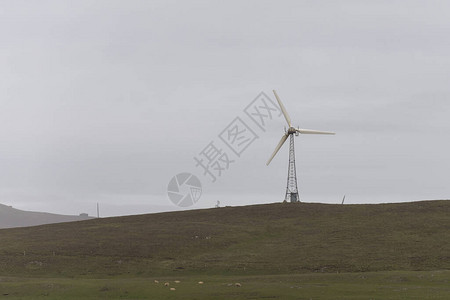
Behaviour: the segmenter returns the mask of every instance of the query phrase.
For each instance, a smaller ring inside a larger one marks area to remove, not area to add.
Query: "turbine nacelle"
[[[294,127],[289,127],[287,131],[288,134],[295,134],[299,135],[297,133],[297,129]]]

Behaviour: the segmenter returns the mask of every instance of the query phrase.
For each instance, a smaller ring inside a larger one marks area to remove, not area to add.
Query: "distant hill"
[[[62,215],[40,212],[34,212],[19,210],[6,205],[0,204],[0,228],[4,228],[23,227],[32,226],[55,223],[78,221],[90,219],[93,218],[86,215],[75,216],[67,215]]]
[[[450,200],[368,205],[338,205],[305,203],[293,204],[280,203],[238,207],[230,207],[97,219],[79,222],[0,230],[0,274],[6,275],[85,276],[141,276],[185,274],[281,274],[320,272],[349,272],[399,270],[425,270],[450,269]]]

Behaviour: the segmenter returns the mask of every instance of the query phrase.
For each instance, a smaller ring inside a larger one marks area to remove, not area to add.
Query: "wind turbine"
[[[290,138],[289,159],[288,172],[287,185],[286,192],[285,201],[296,202],[300,202],[298,194],[297,182],[295,162],[294,139],[294,133],[297,137],[300,134],[319,134],[334,135],[334,132],[312,130],[296,128],[292,126],[290,118],[284,106],[278,96],[275,90],[272,90],[275,96],[289,127],[285,132],[277,146],[269,159],[266,164],[268,166],[289,136]]]

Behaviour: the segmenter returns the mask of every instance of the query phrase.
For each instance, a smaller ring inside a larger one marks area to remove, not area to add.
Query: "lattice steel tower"
[[[294,140],[294,134],[290,134],[289,160],[288,170],[287,185],[286,190],[285,201],[294,203],[295,202],[300,202],[300,200],[298,192],[297,182],[296,169],[295,161]]]

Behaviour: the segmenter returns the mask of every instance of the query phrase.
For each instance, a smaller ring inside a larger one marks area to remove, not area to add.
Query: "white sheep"
[[[169,282],[165,282],[164,285],[165,286],[169,286],[170,285]]]
[[[239,283],[235,283],[236,288],[237,287],[241,287],[241,284]]]
[[[198,284],[203,284],[204,282],[203,281],[199,281]]]
[[[170,288],[171,291],[175,291],[176,289],[172,287],[173,288]]]
[[[160,282],[158,280],[154,280],[154,283],[158,284]]]
[[[178,280],[173,281],[178,284],[179,283],[181,282]]]

